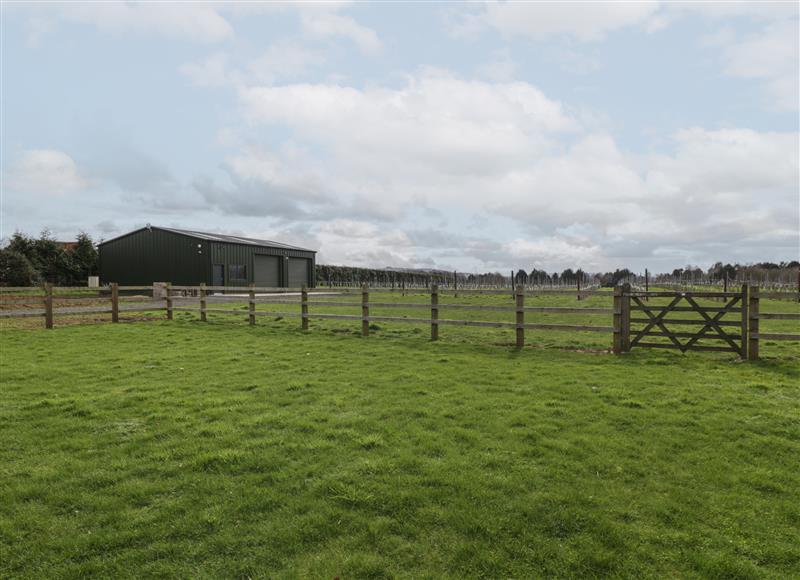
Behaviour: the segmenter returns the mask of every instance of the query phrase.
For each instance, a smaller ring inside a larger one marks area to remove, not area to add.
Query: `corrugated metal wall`
[[[280,280],[279,285],[284,287],[291,286],[289,272],[288,258],[305,258],[310,265],[308,278],[305,284],[312,288],[315,284],[314,269],[314,253],[307,251],[264,247],[241,244],[234,244],[222,242],[211,242],[211,264],[219,264],[224,265],[226,274],[225,286],[246,285],[255,281],[254,274],[255,269],[254,256],[259,255],[277,256],[281,258],[282,263],[280,267]],[[246,265],[247,275],[247,280],[234,280],[229,278],[230,265]]]
[[[285,287],[289,284],[288,258],[306,258],[309,262],[310,268],[307,284],[311,287],[315,284],[313,252],[221,242],[211,242],[159,229],[154,227],[150,230],[143,229],[99,245],[101,283],[116,282],[123,285],[148,285],[154,282],[170,282],[176,285],[197,285],[203,282],[213,286],[212,265],[222,265],[224,269],[224,286],[244,286],[254,282],[254,255],[280,256],[280,285]],[[246,272],[245,278],[237,279],[231,278],[231,265],[244,265]]]
[[[208,242],[154,228],[150,230],[140,230],[99,245],[100,274],[102,284],[116,282],[123,285],[148,285],[154,282],[170,282],[177,285],[196,285],[202,282],[210,283],[210,266]]]

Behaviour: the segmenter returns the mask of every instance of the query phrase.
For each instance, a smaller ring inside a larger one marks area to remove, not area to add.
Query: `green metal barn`
[[[170,282],[175,285],[244,286],[252,283],[260,287],[285,287],[296,288],[315,285],[315,251],[270,241],[227,235],[152,226],[148,226],[98,244],[101,283],[118,283],[122,285],[148,285],[154,282]]]

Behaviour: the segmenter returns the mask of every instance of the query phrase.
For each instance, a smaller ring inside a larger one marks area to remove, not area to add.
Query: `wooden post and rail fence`
[[[611,293],[595,290],[584,290],[579,297],[602,296],[612,298],[612,308],[526,306],[526,296],[548,296],[572,294],[569,290],[530,291],[521,285],[515,286],[512,306],[442,303],[439,285],[430,284],[430,304],[371,301],[371,296],[383,293],[405,296],[408,290],[401,284],[396,290],[368,288],[327,290],[303,288],[299,289],[246,287],[180,286],[165,283],[158,285],[161,294],[156,294],[156,286],[120,286],[116,284],[95,291],[96,296],[87,296],[87,288],[55,288],[48,283],[41,288],[0,288],[0,318],[43,317],[45,328],[53,329],[56,316],[98,314],[110,314],[111,323],[118,323],[122,312],[165,311],[167,320],[172,320],[175,311],[199,312],[200,322],[207,322],[209,313],[237,314],[242,311],[208,307],[209,297],[215,305],[224,302],[247,302],[248,325],[255,326],[259,316],[300,317],[302,330],[309,330],[310,319],[358,320],[361,324],[361,336],[368,337],[373,322],[429,324],[431,341],[440,340],[440,326],[449,325],[515,329],[515,347],[524,348],[526,330],[609,333],[611,337],[611,349],[614,354],[623,354],[638,348],[676,349],[682,352],[693,351],[731,352],[746,360],[757,360],[760,355],[760,340],[800,341],[800,333],[763,333],[759,321],[772,319],[800,321],[800,312],[761,312],[761,298],[796,299],[793,293],[761,292],[759,287],[743,285],[739,291],[726,292],[684,291],[639,291],[626,284],[615,287]],[[612,326],[538,323],[527,321],[526,314],[559,314],[609,315]],[[514,313],[513,321],[467,320],[441,317],[441,310]],[[378,308],[428,309],[430,317],[377,316],[370,310]],[[300,312],[277,312],[256,310],[258,304],[276,304],[300,305]],[[315,307],[360,307],[360,315],[310,312]],[[454,284],[451,296],[475,294],[507,295],[506,290],[488,290],[456,289]],[[108,301],[108,306],[64,307],[63,303],[72,300]],[[325,293],[340,297],[359,293],[361,301],[346,301],[326,299]],[[23,310],[4,308],[10,305],[36,305],[37,301],[44,308]],[[130,296],[130,292],[153,291],[153,296]],[[184,306],[185,301],[200,298],[197,307]],[[41,291],[41,295],[32,297],[24,292]],[[322,293],[321,300],[311,299]]]

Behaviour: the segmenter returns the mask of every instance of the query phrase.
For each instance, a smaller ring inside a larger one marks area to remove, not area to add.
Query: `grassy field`
[[[4,328],[0,334],[0,577],[134,576],[227,577],[654,577],[783,578],[800,576],[800,353],[795,342],[761,346],[765,361],[741,364],[733,355],[639,351],[618,358],[605,353],[609,335],[529,332],[531,348],[512,350],[513,330],[443,328],[439,343],[428,342],[426,326],[378,324],[368,339],[357,336],[358,322],[312,322],[311,332],[298,331],[299,320],[262,317],[254,328],[220,314],[205,325],[183,312],[170,322],[62,327],[51,331]],[[783,303],[768,309],[796,311],[797,304]]]

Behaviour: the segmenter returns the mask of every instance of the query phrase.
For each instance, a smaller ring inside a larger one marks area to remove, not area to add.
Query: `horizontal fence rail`
[[[299,318],[302,329],[307,330],[312,319],[360,322],[361,334],[369,337],[371,324],[378,322],[429,325],[432,340],[439,340],[440,327],[457,326],[514,330],[516,347],[525,346],[525,330],[606,333],[612,336],[611,350],[617,354],[630,352],[632,348],[647,348],[731,352],[751,361],[759,358],[759,341],[800,341],[800,333],[760,331],[760,320],[800,321],[800,312],[760,312],[760,298],[782,299],[795,294],[784,292],[759,292],[759,288],[743,285],[739,291],[664,290],[644,291],[626,284],[607,291],[596,287],[571,289],[518,286],[512,291],[501,288],[450,288],[443,294],[435,283],[426,288],[386,287],[281,288],[249,286],[184,286],[159,283],[150,286],[122,286],[115,284],[99,288],[67,287],[32,287],[0,288],[0,318],[44,317],[46,328],[53,328],[55,316],[110,315],[111,322],[118,322],[120,314],[134,312],[163,312],[170,321],[175,312],[196,312],[204,322],[209,314],[246,318],[254,326],[258,318]],[[601,297],[610,299],[612,307],[530,306],[525,301],[549,296]],[[608,316],[611,325],[538,322],[525,318],[535,314]],[[469,296],[510,296],[514,301],[511,305],[468,304]],[[469,320],[456,317],[461,312],[508,314],[507,320]],[[391,302],[379,297],[388,295],[426,297],[428,302]],[[376,315],[375,309],[420,311],[420,316]],[[316,309],[360,309],[360,313],[320,312]],[[256,305],[281,307],[280,311],[257,310]],[[458,303],[442,302],[442,297],[466,298]],[[79,301],[92,301],[91,305],[79,305]],[[723,305],[708,305],[715,300]],[[235,303],[237,308],[224,308]]]

